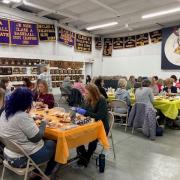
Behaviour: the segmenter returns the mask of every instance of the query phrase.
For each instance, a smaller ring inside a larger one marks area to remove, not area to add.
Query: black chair
[[[69,106],[81,106],[83,104],[84,100],[84,99],[81,93],[78,89],[73,88],[71,91],[71,93],[68,100]]]

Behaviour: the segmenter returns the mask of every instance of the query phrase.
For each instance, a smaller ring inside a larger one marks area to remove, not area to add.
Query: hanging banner
[[[75,37],[75,33],[65,29],[61,27],[59,27],[58,30],[58,40],[59,42],[64,44],[68,46],[74,46]]]
[[[112,38],[104,38],[104,43],[103,52],[103,56],[112,56],[112,45],[113,41]]]
[[[0,44],[9,44],[10,41],[9,36],[9,21],[7,20],[0,19]]]
[[[161,69],[180,69],[180,24],[179,26],[162,29],[162,48],[161,65]]]
[[[118,37],[120,38],[113,38],[113,49],[123,49],[124,47],[124,38],[122,37]]]
[[[131,48],[136,47],[136,37],[134,36],[127,36],[129,37],[125,37],[124,42],[124,47],[127,48]]]
[[[95,48],[97,49],[101,49],[102,47],[102,41],[101,37],[95,37]]]
[[[80,34],[76,34],[75,49],[76,50],[82,52],[91,52],[92,50],[92,37],[86,36]]]
[[[143,46],[149,44],[149,37],[148,33],[144,33],[146,34],[142,34],[136,35],[136,46]]]
[[[162,41],[162,31],[161,30],[157,30],[149,33],[151,41],[151,43],[157,43]]]
[[[55,27],[53,24],[38,24],[39,39],[42,41],[54,41],[56,40]]]
[[[11,44],[14,45],[38,45],[39,43],[37,27],[37,24],[33,24],[20,22],[10,21],[10,26],[11,40]]]

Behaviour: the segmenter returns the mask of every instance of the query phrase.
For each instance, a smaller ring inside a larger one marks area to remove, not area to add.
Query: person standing
[[[40,71],[41,69],[41,73],[38,77],[38,79],[45,80],[47,82],[49,91],[52,92],[52,79],[50,73],[49,74],[48,69],[46,66],[42,66],[44,67],[41,67]]]
[[[87,75],[86,78],[86,84],[87,84],[91,83],[91,79],[90,75]]]

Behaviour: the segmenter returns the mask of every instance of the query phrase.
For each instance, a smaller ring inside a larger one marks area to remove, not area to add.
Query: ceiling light
[[[86,30],[92,30],[106,27],[113,26],[118,24],[118,22],[110,22],[112,23],[108,23],[94,26],[87,27]]]
[[[23,0],[10,0],[10,1],[15,3],[19,3]]]
[[[10,0],[3,0],[2,3],[9,4],[10,2]]]
[[[175,8],[167,10],[157,12],[148,14],[142,16],[142,19],[151,18],[164,15],[168,14],[177,13],[175,12],[180,12],[180,7],[176,7],[178,8]]]

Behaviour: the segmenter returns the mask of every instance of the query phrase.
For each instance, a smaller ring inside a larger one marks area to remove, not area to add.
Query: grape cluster
[[[91,117],[87,117],[83,120],[75,120],[74,123],[78,125],[83,125],[88,123],[91,122]]]

